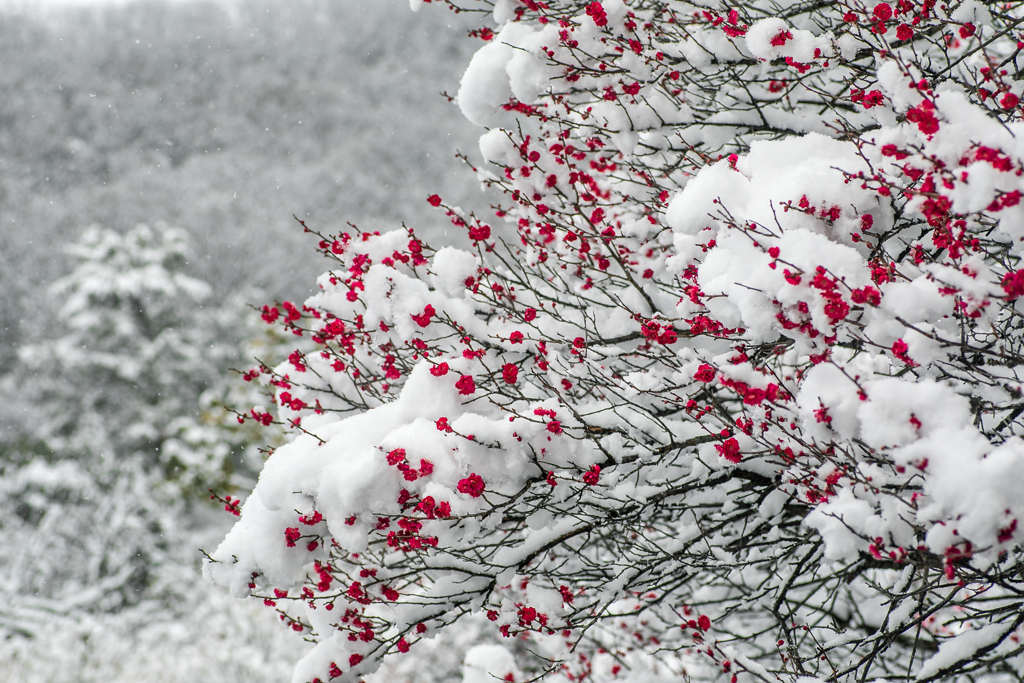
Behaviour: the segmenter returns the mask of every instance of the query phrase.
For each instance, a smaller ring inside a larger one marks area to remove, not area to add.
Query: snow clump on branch
[[[307,303],[265,306],[263,317],[318,345],[277,368],[258,366],[245,375],[274,391],[274,412],[253,409],[252,419],[283,422],[297,435],[271,456],[236,525],[207,565],[208,574],[240,596],[256,595],[317,646],[296,667],[296,682],[358,681],[396,658],[419,656],[416,644],[483,614],[512,644],[506,680],[679,680],[688,676],[731,680],[927,680],[1022,673],[1021,534],[1024,481],[1021,319],[1024,162],[1019,83],[1009,76],[1021,47],[1018,8],[972,2],[690,4],[668,0],[591,2],[499,0],[457,97],[467,119],[493,128],[481,137],[482,181],[501,194],[494,225],[433,195],[427,201],[467,234],[471,248],[434,250],[413,232],[316,234],[332,265]],[[476,680],[505,659],[498,651],[466,658],[466,680]]]

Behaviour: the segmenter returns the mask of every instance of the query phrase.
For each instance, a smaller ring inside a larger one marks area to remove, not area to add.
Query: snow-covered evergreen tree
[[[164,680],[194,680],[201,671],[271,682],[286,646],[247,611],[224,603],[198,575],[198,550],[211,526],[206,487],[226,483],[247,443],[240,426],[215,401],[226,396],[227,367],[246,328],[236,306],[204,309],[207,285],[184,274],[187,253],[184,232],[161,225],[137,227],[124,235],[92,227],[70,250],[78,264],[52,290],[60,305],[52,340],[22,348],[22,363],[2,381],[5,423],[0,439],[0,650],[5,680],[57,680],[71,668],[94,680],[127,680],[157,669]],[[172,652],[190,654],[191,664],[167,665]],[[228,416],[236,429],[224,430]]]
[[[8,511],[0,525],[10,542],[4,548],[5,589],[16,595],[30,595],[75,608],[109,612],[137,602],[156,581],[169,549],[185,538],[175,516],[181,512],[181,491],[160,489],[166,478],[222,481],[224,451],[198,451],[180,446],[197,428],[200,394],[224,371],[231,340],[217,337],[215,315],[201,307],[208,287],[184,274],[186,251],[184,232],[172,228],[140,226],[124,235],[92,227],[69,250],[78,263],[67,277],[54,284],[53,294],[60,302],[55,339],[22,348],[22,365],[6,385],[11,397],[36,409],[22,413],[21,423],[4,440],[1,503]],[[214,452],[221,460],[209,461]]]
[[[237,350],[214,312],[202,306],[209,293],[208,285],[185,274],[187,233],[161,224],[155,228],[141,225],[123,235],[109,229],[91,228],[68,250],[78,263],[69,275],[54,284],[53,295],[62,302],[56,323],[56,339],[24,348],[21,355],[32,380],[24,383],[31,400],[48,407],[32,430],[54,450],[64,453],[89,453],[96,457],[144,456],[147,466],[162,465],[171,473],[184,465],[161,455],[163,445],[183,428],[182,420],[193,420],[199,413],[198,397],[218,378]]]
[[[427,201],[468,236],[471,248],[432,248],[412,231],[316,233],[331,264],[309,301],[265,307],[263,318],[319,345],[245,374],[275,389],[275,408],[251,407],[248,419],[292,427],[295,437],[271,456],[237,523],[206,566],[211,578],[276,610],[286,625],[318,644],[296,668],[295,682],[355,681],[417,661],[426,681],[444,671],[428,639],[454,643],[485,619],[517,648],[475,647],[465,659],[465,680],[684,681],[1018,680],[1024,672],[1021,524],[1024,507],[1022,248],[1024,231],[1020,4],[975,2],[743,2],[501,0],[464,3],[494,18],[473,35],[485,41],[463,76],[458,102],[469,121],[490,128],[480,139],[481,179],[496,191],[494,224],[431,195]]]

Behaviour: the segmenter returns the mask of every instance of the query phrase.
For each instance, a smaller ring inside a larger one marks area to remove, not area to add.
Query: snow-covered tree
[[[4,393],[8,401],[27,408],[8,420],[10,431],[0,439],[0,506],[5,543],[0,558],[4,593],[9,593],[10,615],[33,612],[32,604],[49,605],[40,612],[116,612],[173,583],[164,573],[167,565],[181,564],[179,554],[186,545],[181,488],[223,481],[232,455],[222,432],[201,422],[200,397],[230,358],[231,339],[217,336],[218,317],[201,307],[208,287],[184,274],[186,251],[184,232],[161,225],[154,229],[142,225],[124,235],[92,227],[69,250],[77,262],[69,275],[55,284],[52,293],[61,301],[54,339],[22,348],[23,364],[5,380]],[[35,633],[31,617],[12,616],[6,627],[27,634]],[[163,486],[169,478],[179,480],[176,486]]]
[[[183,232],[160,225],[153,229],[141,226],[125,234],[92,228],[70,249],[78,264],[52,290],[61,303],[51,339],[22,349],[23,363],[3,378],[4,422],[0,432],[0,656],[6,681],[61,681],[71,670],[89,680],[134,680],[144,674],[153,680],[194,681],[216,676],[270,683],[286,652],[299,652],[268,631],[266,621],[252,621],[252,610],[226,604],[200,576],[197,549],[213,528],[206,487],[226,482],[248,441],[243,427],[215,401],[229,393],[223,378],[244,326],[236,304],[203,309],[206,284],[184,275],[186,246]]]
[[[167,475],[217,477],[227,457],[209,438],[209,449],[183,447],[189,442],[197,442],[196,426],[200,424],[200,395],[222,382],[217,380],[237,353],[237,340],[223,311],[203,307],[210,287],[186,274],[188,237],[184,231],[161,224],[153,228],[141,225],[124,234],[94,226],[67,250],[77,262],[70,274],[53,285],[53,295],[61,302],[53,340],[30,345],[22,350],[25,377],[21,383],[29,401],[45,407],[26,428],[54,452],[80,459],[85,452],[94,457],[144,457],[146,467],[161,467]]]
[[[481,614],[517,648],[475,647],[466,658],[465,680],[689,680],[860,680],[1019,679],[1024,672],[1021,517],[1024,512],[1023,294],[1024,176],[1019,70],[1021,6],[1016,2],[742,2],[499,0],[461,8],[490,11],[494,23],[473,33],[485,41],[464,73],[457,103],[470,121],[482,126],[480,179],[496,191],[494,224],[431,195],[428,201],[466,233],[473,247],[433,249],[413,232],[316,234],[332,266],[309,301],[266,306],[262,316],[319,346],[245,375],[275,390],[275,409],[253,406],[249,419],[288,425],[296,437],[270,457],[239,521],[206,565],[211,578],[271,606],[290,627],[317,644],[296,668],[295,681],[353,681],[419,656],[424,680],[440,679],[425,640],[479,627]]]

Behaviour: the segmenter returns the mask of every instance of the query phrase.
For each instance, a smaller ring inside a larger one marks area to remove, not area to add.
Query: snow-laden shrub
[[[427,200],[466,233],[473,247],[432,249],[412,232],[320,234],[320,248],[334,263],[308,302],[265,307],[263,317],[319,345],[277,367],[257,366],[246,375],[274,391],[274,406],[252,406],[247,418],[290,425],[296,437],[271,456],[237,523],[207,564],[207,574],[237,594],[265,600],[293,630],[318,643],[296,668],[294,681],[358,681],[385,663],[421,656],[424,681],[438,674],[415,644],[484,614],[501,634],[529,646],[515,652],[475,648],[466,659],[465,679],[634,680],[936,680],[963,675],[1021,677],[1023,461],[1022,360],[1024,133],[1020,108],[1018,5],[973,2],[847,3],[501,0],[466,4],[491,11],[494,25],[473,33],[485,41],[466,69],[457,101],[470,122],[491,128],[480,138],[481,180],[499,192],[493,219],[468,214],[435,195]]]

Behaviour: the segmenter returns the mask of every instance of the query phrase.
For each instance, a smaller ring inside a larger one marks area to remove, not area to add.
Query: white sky
[[[63,8],[73,7],[115,5],[124,5],[131,4],[141,0],[0,0],[0,12],[11,12],[19,14],[35,15],[43,18],[54,13],[60,13]],[[235,5],[246,0],[212,0],[223,5]],[[198,0],[162,0],[167,3],[177,4],[184,4]]]
[[[83,5],[128,4],[137,0],[0,0],[0,6],[31,7],[57,7],[71,5]],[[187,2],[192,0],[168,0],[172,2]]]
[[[139,0],[0,0],[0,8],[26,10],[44,8],[57,8],[71,6],[96,5],[120,5],[129,4]],[[181,3],[191,2],[196,0],[165,0],[166,2]],[[229,4],[240,0],[219,0]]]

